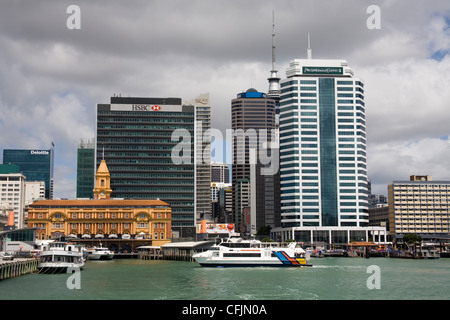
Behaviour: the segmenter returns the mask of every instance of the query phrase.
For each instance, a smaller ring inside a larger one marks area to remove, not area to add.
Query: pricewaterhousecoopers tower
[[[352,240],[365,241],[385,235],[385,228],[377,227],[368,227],[368,184],[367,171],[365,103],[364,98],[364,82],[356,76],[345,60],[312,59],[308,36],[308,44],[307,59],[294,59],[286,70],[286,78],[281,80],[280,115],[279,131],[280,136],[281,227],[273,231],[275,237],[281,240],[293,239],[306,245],[327,247],[333,244],[345,245]]]

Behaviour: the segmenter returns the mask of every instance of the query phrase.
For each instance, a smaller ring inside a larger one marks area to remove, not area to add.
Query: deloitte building
[[[293,239],[313,247],[328,247],[332,245],[344,245],[352,241],[366,241],[370,238],[376,241],[385,241],[385,228],[375,227],[368,227],[368,197],[365,106],[363,81],[355,76],[345,60],[309,59],[293,59],[286,71],[286,79],[281,80],[280,121],[281,228],[272,230],[272,236],[278,240]]]

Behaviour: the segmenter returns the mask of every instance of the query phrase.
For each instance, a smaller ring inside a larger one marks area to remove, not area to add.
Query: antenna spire
[[[310,44],[310,34],[308,31],[308,42],[307,57],[308,59],[312,59],[312,52]]]
[[[274,10],[273,12],[272,33],[272,69],[270,72],[270,77],[268,78],[269,84],[269,92],[268,90],[269,97],[279,99],[280,89],[280,79],[277,74],[277,70],[275,68],[276,57],[275,56],[275,19]]]
[[[273,10],[273,14],[272,35],[272,70],[275,70],[275,63],[276,59],[275,54],[275,17],[274,12]]]

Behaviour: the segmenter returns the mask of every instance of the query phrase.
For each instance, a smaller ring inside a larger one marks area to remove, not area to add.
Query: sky
[[[267,93],[271,67],[272,18],[275,14],[276,69],[282,79],[291,60],[306,58],[308,32],[311,39],[312,57],[319,59],[344,59],[365,84],[368,175],[372,183],[372,193],[387,195],[387,185],[394,180],[408,180],[410,175],[431,175],[434,180],[450,180],[450,6],[448,0],[370,0],[270,0],[152,0],[108,1],[0,0],[0,158],[4,149],[48,149],[55,144],[54,198],[76,198],[77,147],[81,139],[92,139],[95,135],[95,112],[97,103],[108,103],[113,95],[144,97],[178,97],[187,102],[204,93],[209,93],[212,116],[212,127],[224,132],[231,127],[231,101],[237,94],[250,88]],[[78,5],[79,15],[67,8],[72,5]],[[79,29],[68,28],[72,26],[79,21]],[[375,4],[380,11],[368,10]]]

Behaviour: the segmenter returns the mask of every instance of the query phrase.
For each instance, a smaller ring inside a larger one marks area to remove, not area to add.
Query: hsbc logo
[[[161,110],[161,106],[159,105],[132,105],[132,111],[157,111]]]

